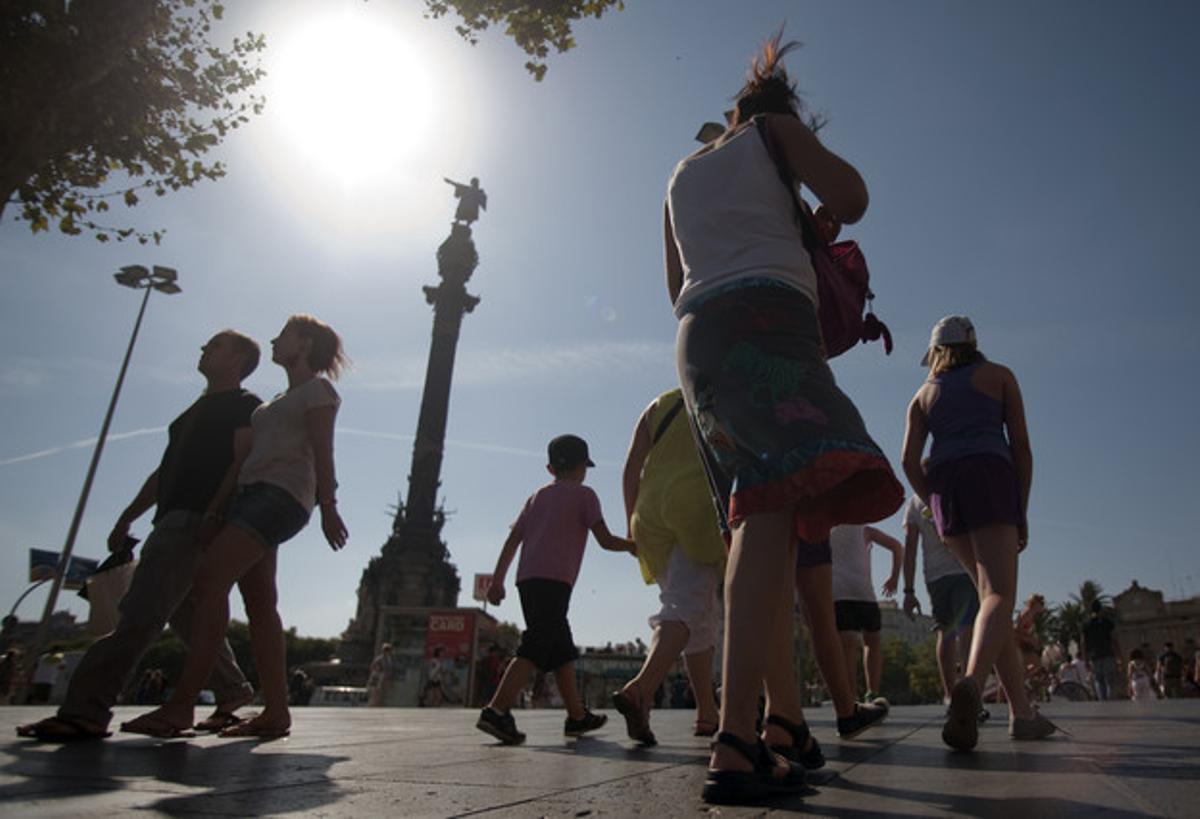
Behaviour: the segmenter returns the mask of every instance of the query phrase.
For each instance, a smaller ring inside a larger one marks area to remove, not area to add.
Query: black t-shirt
[[[1159,655],[1158,662],[1162,666],[1164,678],[1175,679],[1183,678],[1184,664],[1182,656],[1173,650],[1168,650]]]
[[[204,512],[233,461],[233,440],[235,430],[249,426],[252,412],[262,402],[257,396],[242,388],[203,395],[170,424],[169,441],[159,467],[155,522],[169,511],[178,510]]]
[[[1110,619],[1103,617],[1090,619],[1083,627],[1082,631],[1085,640],[1088,659],[1094,660],[1113,656],[1112,641],[1112,634],[1115,627]]]

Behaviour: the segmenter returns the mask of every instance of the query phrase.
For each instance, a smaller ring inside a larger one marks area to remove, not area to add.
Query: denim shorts
[[[266,546],[273,549],[292,538],[303,529],[311,514],[287,491],[277,486],[262,481],[240,486],[226,517],[227,523],[245,530],[256,536]]]

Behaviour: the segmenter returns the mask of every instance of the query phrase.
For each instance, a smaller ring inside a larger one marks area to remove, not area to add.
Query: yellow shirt
[[[644,578],[649,585],[664,571],[673,548],[680,546],[688,558],[701,565],[719,565],[724,562],[726,554],[707,478],[686,415],[686,409],[681,409],[649,452],[643,464],[638,495],[631,521],[632,534],[639,547],[639,560]],[[659,396],[648,419],[651,436],[656,432],[663,418],[681,399],[681,391],[677,388]]]

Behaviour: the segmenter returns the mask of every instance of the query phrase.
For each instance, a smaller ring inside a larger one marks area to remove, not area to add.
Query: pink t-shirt
[[[537,490],[527,501],[512,528],[522,541],[516,582],[532,578],[560,580],[573,586],[578,575],[589,532],[602,518],[599,499],[591,487],[572,481],[556,481]]]

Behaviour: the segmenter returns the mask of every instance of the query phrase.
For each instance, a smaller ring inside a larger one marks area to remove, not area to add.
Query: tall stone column
[[[374,654],[381,607],[456,607],[461,582],[440,535],[446,513],[437,501],[446,430],[454,362],[462,320],[481,300],[466,291],[466,284],[479,262],[469,223],[479,215],[461,202],[449,236],[436,251],[440,284],[423,288],[427,302],[433,306],[434,316],[431,343],[414,445],[407,497],[397,508],[390,537],[364,571],[359,585],[357,613],[342,636],[338,654],[343,663],[359,665],[369,662]],[[456,194],[468,205],[483,195],[474,179],[471,187],[456,185]]]

